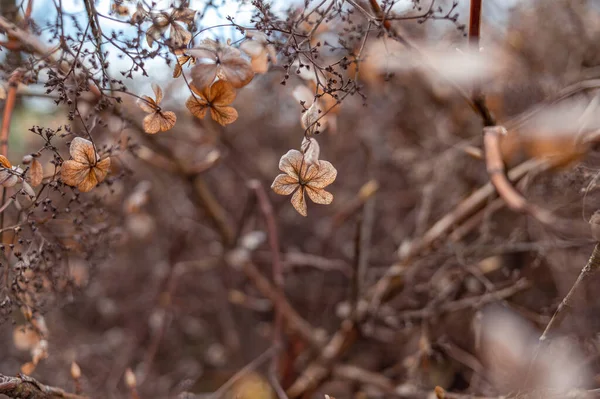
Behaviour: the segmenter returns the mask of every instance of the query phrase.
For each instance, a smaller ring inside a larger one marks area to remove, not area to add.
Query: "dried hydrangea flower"
[[[155,94],[155,100],[147,96],[142,96],[142,100],[138,100],[138,106],[148,114],[143,121],[144,130],[146,133],[153,134],[164,131],[170,130],[175,124],[177,119],[175,113],[171,111],[163,111],[159,105],[163,97],[162,89],[157,85],[153,83],[152,87]]]
[[[63,162],[61,169],[61,179],[67,185],[76,187],[82,192],[88,192],[105,179],[110,166],[110,158],[105,158],[101,160],[94,148],[93,143],[85,138],[77,137],[71,142],[70,149],[71,160]]]
[[[190,87],[196,96],[192,95],[186,102],[186,106],[191,113],[196,117],[201,119],[205,117],[207,110],[210,110],[211,118],[223,126],[234,122],[238,117],[238,113],[233,107],[229,106],[236,99],[236,93],[232,86],[226,81],[219,80],[210,86],[203,89],[198,89],[193,83]]]
[[[239,88],[249,84],[254,75],[251,64],[246,58],[244,58],[241,51],[227,44],[223,44],[210,39],[206,39],[197,47],[188,51],[189,54],[196,58],[196,64],[192,69],[191,75],[195,85],[201,89],[212,84],[217,77],[228,82],[235,88]]]
[[[277,194],[284,195],[289,195],[293,193],[291,202],[295,209],[303,216],[307,216],[307,209],[305,197],[305,192],[313,202],[320,204],[330,204],[333,199],[333,195],[323,189],[334,181],[337,175],[337,171],[330,162],[322,160],[310,165],[305,162],[303,154],[299,151],[295,150],[291,150],[281,157],[279,164],[279,169],[285,173],[276,177],[271,187]]]
[[[148,45],[152,48],[154,41],[158,39],[170,28],[167,44],[174,49],[180,49],[187,46],[191,39],[192,35],[189,31],[184,28],[180,23],[190,26],[193,23],[196,11],[186,8],[174,8],[170,13],[164,12],[158,13],[154,18],[153,25],[147,30],[146,37]]]

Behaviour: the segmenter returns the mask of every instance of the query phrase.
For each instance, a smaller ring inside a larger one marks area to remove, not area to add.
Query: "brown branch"
[[[16,377],[5,376],[0,374],[0,394],[16,399],[56,399],[60,398],[69,399],[88,399],[88,397],[69,393],[60,388],[45,385],[31,377],[23,375]]]

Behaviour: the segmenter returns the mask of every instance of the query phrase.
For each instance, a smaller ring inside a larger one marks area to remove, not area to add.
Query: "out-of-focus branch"
[[[69,393],[60,388],[45,385],[41,383],[33,378],[23,375],[16,377],[5,376],[0,374],[0,393],[14,399],[57,399],[61,398],[66,399],[88,399],[88,397]]]
[[[270,282],[258,269],[252,262],[244,262],[243,266],[243,270],[246,275],[253,283],[256,288],[266,297],[271,301],[276,311],[280,312],[283,318],[288,324],[289,328],[299,334],[302,338],[316,349],[322,349],[322,343],[317,337],[312,326],[300,316],[287,300]]]
[[[506,132],[505,128],[501,126],[492,126],[488,127],[484,127],[484,145],[487,170],[490,180],[498,193],[504,200],[510,209],[520,212],[527,213],[546,225],[556,225],[556,218],[549,212],[530,203],[515,189],[506,176],[500,149],[500,136]]]
[[[279,240],[276,221],[272,205],[262,184],[257,180],[251,180],[248,185],[254,192],[258,200],[258,204],[265,219],[272,261],[272,273],[276,291],[283,298],[285,299],[283,266],[280,257]],[[273,346],[279,350],[282,345],[283,314],[280,307],[275,306],[275,317],[273,335]],[[283,399],[286,397],[279,383],[278,356],[273,356],[270,369],[270,379],[275,388],[279,398]]]

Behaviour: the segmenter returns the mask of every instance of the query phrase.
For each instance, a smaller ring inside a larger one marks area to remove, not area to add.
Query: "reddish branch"
[[[528,202],[513,186],[506,176],[500,149],[500,136],[506,133],[506,128],[499,126],[484,127],[484,145],[486,157],[486,164],[487,170],[490,180],[498,193],[504,200],[509,208],[518,212],[528,213],[541,222],[548,225],[553,225],[557,223],[556,219],[551,213]]]

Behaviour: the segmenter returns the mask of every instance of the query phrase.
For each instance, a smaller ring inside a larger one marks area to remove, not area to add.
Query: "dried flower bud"
[[[33,156],[30,154],[26,155],[25,155],[22,160],[22,163],[26,165],[30,164],[33,160]]]
[[[125,381],[125,382],[128,388],[132,389],[136,388],[137,384],[136,378],[134,372],[129,368],[126,369],[124,377]]]
[[[73,361],[71,365],[70,371],[72,378],[76,380],[80,378],[81,376],[81,370],[78,364],[74,361]]]

